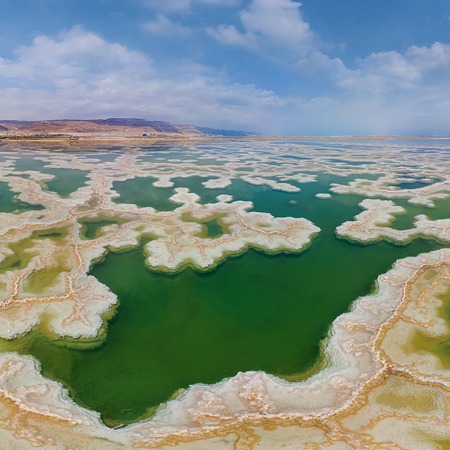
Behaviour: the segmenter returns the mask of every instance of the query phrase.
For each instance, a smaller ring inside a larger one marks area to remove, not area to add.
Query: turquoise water
[[[15,163],[16,170],[21,171],[35,171],[52,175],[56,178],[43,184],[49,190],[57,193],[63,197],[67,197],[85,184],[88,178],[87,179],[88,172],[76,169],[62,169],[45,167],[49,164],[38,159],[37,160],[35,155],[22,155]]]
[[[20,212],[32,210],[39,210],[43,209],[43,205],[33,205],[22,201],[18,199],[18,194],[12,191],[9,186],[6,182],[0,182],[0,212],[9,213]]]
[[[140,178],[136,178],[124,181],[117,181],[113,183],[113,189],[121,196],[113,200],[117,203],[134,204],[140,207],[152,207],[159,211],[171,211],[180,206],[179,204],[170,201],[168,198],[174,194],[173,188],[157,188],[151,185],[158,179],[151,177],[144,177]]]
[[[48,190],[56,192],[63,197],[67,197],[81,187],[84,186],[88,178],[87,177],[88,172],[76,169],[47,169],[47,173],[55,176],[55,179],[47,182],[46,183]]]

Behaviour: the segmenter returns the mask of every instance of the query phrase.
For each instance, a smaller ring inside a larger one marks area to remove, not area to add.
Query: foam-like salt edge
[[[315,196],[316,198],[321,199],[327,199],[331,197],[332,196],[328,193],[317,193]]]
[[[389,184],[402,181],[397,175],[388,173],[377,180],[370,180],[359,178],[349,182],[347,185],[343,185],[332,183],[331,192],[342,194],[352,194],[361,195],[367,197],[378,197],[390,199],[392,198],[405,199],[412,204],[421,205],[429,207],[434,207],[434,201],[440,199],[448,198],[450,195],[450,182],[445,175],[442,182],[432,183],[421,188],[409,189],[400,189],[392,186]]]
[[[290,383],[261,372],[244,372],[214,385],[195,385],[160,409],[152,419],[112,431],[100,423],[97,413],[92,413],[74,404],[60,385],[41,376],[37,362],[31,358],[9,353],[0,355],[0,399],[2,415],[0,422],[2,442],[20,442],[21,448],[31,448],[39,442],[47,448],[61,448],[81,441],[85,443],[77,448],[155,448],[159,446],[179,444],[181,448],[206,448],[219,437],[237,436],[236,448],[252,448],[258,442],[258,448],[275,448],[282,443],[287,448],[308,448],[314,444],[318,448],[352,448],[364,444],[366,448],[434,448],[433,440],[444,439],[449,433],[445,416],[445,403],[437,399],[450,395],[450,381],[447,374],[429,364],[422,367],[415,364],[419,357],[398,358],[399,336],[395,328],[418,318],[424,326],[435,321],[436,306],[444,289],[450,288],[450,248],[397,261],[391,270],[378,278],[376,293],[357,299],[350,311],[334,320],[324,350],[328,366],[304,382]],[[419,404],[416,411],[408,411],[404,405],[388,404],[401,391],[405,395],[426,395],[435,400],[422,411]],[[223,439],[223,448],[233,448],[235,441]],[[395,426],[393,431],[375,425],[382,422]],[[105,446],[95,447],[100,438]],[[276,427],[284,427],[285,433],[276,431]],[[397,333],[397,339],[392,340],[390,333]],[[291,427],[296,427],[294,435],[290,436]],[[402,433],[400,429],[414,432]]]
[[[339,226],[335,231],[338,235],[349,239],[364,242],[370,242],[385,238],[400,243],[405,243],[418,236],[430,237],[445,242],[450,242],[450,219],[429,220],[425,215],[418,215],[415,217],[414,228],[403,230],[397,230],[387,226],[393,221],[396,215],[405,212],[404,208],[400,207],[390,200],[365,199],[358,205],[366,210],[357,215],[354,221],[348,221]]]

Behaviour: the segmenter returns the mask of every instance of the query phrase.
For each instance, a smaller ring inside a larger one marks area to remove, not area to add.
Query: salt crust
[[[148,180],[153,186],[165,188],[174,185],[170,178],[198,176],[198,166],[190,161],[159,157],[158,162],[146,160],[144,155],[136,149],[131,149],[114,160],[101,164],[94,153],[88,157],[68,154],[41,153],[35,158],[50,169],[75,169],[87,171],[88,182],[66,199],[45,189],[45,184],[54,178],[45,172],[13,170],[15,154],[0,163],[0,180],[6,181],[21,201],[44,206],[42,210],[12,214],[0,213],[0,261],[5,260],[20,248],[24,248],[21,260],[28,259],[24,267],[6,268],[0,273],[0,337],[10,339],[27,332],[40,323],[45,314],[51,333],[64,336],[90,338],[95,337],[103,325],[102,318],[117,302],[115,295],[88,274],[90,266],[105,255],[107,249],[120,250],[138,245],[144,235],[152,238],[145,248],[147,265],[154,270],[175,271],[188,266],[201,270],[210,270],[228,255],[241,253],[249,247],[259,248],[271,252],[297,252],[309,244],[311,238],[321,230],[308,220],[293,218],[276,218],[266,213],[252,212],[252,202],[234,201],[229,194],[218,194],[216,203],[201,205],[198,196],[184,188],[175,188],[170,199],[176,207],[174,211],[158,211],[150,207],[140,208],[135,205],[114,202],[120,196],[113,188],[113,183],[151,175],[158,181]],[[222,157],[232,165],[225,168],[226,175],[216,176],[225,166],[201,166],[202,174],[208,173],[214,177],[203,183],[205,187],[217,189],[229,185],[242,167],[238,157],[230,155]],[[271,186],[276,189],[296,192],[300,188],[266,178],[268,171],[264,159],[258,167],[258,158],[254,158],[256,163],[251,170],[259,176],[247,177],[249,182]],[[100,228],[102,233],[94,239],[82,239],[82,221],[111,220],[119,223]],[[220,237],[209,238],[202,222],[217,219],[224,232]],[[62,229],[66,237],[59,239],[35,237],[38,232],[51,232],[57,229]],[[310,182],[314,177],[284,169],[283,176]],[[39,279],[51,279],[46,285],[39,285]],[[209,159],[200,152],[196,159]]]
[[[12,253],[10,246],[30,241],[26,253],[34,255],[25,268],[7,270],[0,275],[0,281],[4,286],[1,296],[0,308],[10,313],[0,315],[0,336],[9,339],[26,332],[38,324],[43,314],[49,315],[51,331],[59,335],[77,337],[95,337],[102,325],[101,317],[117,300],[115,295],[93,277],[87,274],[91,265],[105,254],[108,248],[118,250],[138,245],[140,238],[147,235],[153,238],[145,247],[147,265],[156,270],[174,271],[187,264],[203,270],[212,268],[227,255],[240,253],[250,246],[274,252],[287,251],[298,251],[309,244],[311,237],[321,230],[305,219],[275,218],[269,214],[248,211],[252,208],[251,202],[221,202],[204,205],[198,203],[199,197],[185,188],[177,188],[170,200],[181,205],[172,212],[159,212],[151,208],[139,208],[135,205],[115,204],[111,198],[118,196],[112,191],[112,180],[106,180],[100,173],[92,173],[90,185],[80,189],[69,199],[56,199],[56,195],[43,192],[40,185],[29,180],[24,181],[27,187],[20,197],[26,201],[39,201],[46,206],[46,211],[32,211],[18,215],[0,214],[3,241],[0,250],[3,260]],[[64,267],[51,284],[46,286],[37,295],[27,291],[27,282],[35,273],[53,269],[59,256],[64,259]],[[88,241],[80,237],[81,221],[100,219],[105,216],[124,222],[120,225],[105,226],[101,237]],[[226,233],[217,238],[202,237],[203,229],[201,222],[219,216]],[[50,230],[63,226],[68,236],[56,244],[52,238],[33,240],[33,231],[44,229]],[[96,201],[95,213],[90,209],[80,212],[84,205]],[[192,221],[183,219],[188,213]]]
[[[436,448],[435,443],[450,438],[442,400],[449,397],[449,384],[436,357],[399,351],[399,341],[412,334],[411,323],[437,334],[446,327],[436,316],[442,292],[448,284],[450,256],[448,249],[398,261],[392,270],[378,279],[378,292],[357,300],[350,312],[335,319],[324,352],[329,365],[304,383],[288,383],[261,372],[246,372],[212,386],[195,385],[178,398],[161,407],[154,418],[116,431],[106,428],[96,415],[74,404],[60,385],[41,377],[36,360],[11,353],[0,354],[0,438],[10,448],[124,448],[148,448],[176,444],[181,448],[270,448]],[[228,193],[217,196],[218,204],[200,205],[194,193],[178,189],[172,199],[181,205],[173,213],[115,203],[112,182],[150,174],[156,178],[155,187],[171,187],[171,178],[211,175],[204,187],[217,189],[235,178],[293,193],[300,189],[285,182],[314,182],[317,172],[346,176],[359,173],[363,178],[330,187],[332,192],[398,199],[432,207],[435,200],[449,197],[448,160],[437,144],[435,155],[416,154],[413,179],[403,174],[404,145],[386,150],[379,148],[381,164],[373,165],[373,153],[324,149],[319,155],[305,147],[280,145],[278,149],[260,142],[256,152],[252,143],[243,143],[240,151],[224,154],[219,165],[197,166],[196,159],[209,159],[206,149],[185,161],[160,157],[158,162],[145,162],[134,147],[113,162],[100,164],[94,157],[80,157],[65,154],[39,157],[51,168],[75,168],[89,171],[89,182],[66,199],[42,189],[41,183],[52,180],[52,175],[32,171],[11,173],[15,155],[0,163],[0,180],[6,180],[22,201],[43,204],[45,210],[0,215],[1,254],[4,259],[12,252],[10,245],[30,241],[35,231],[65,228],[66,235],[60,243],[47,238],[33,239],[33,246],[25,251],[32,254],[26,268],[0,274],[8,295],[3,299],[0,329],[10,337],[36,326],[43,312],[52,317],[51,326],[53,333],[72,336],[94,336],[101,324],[100,318],[117,300],[94,278],[86,275],[91,262],[103,256],[106,245],[119,249],[137,244],[139,236],[150,233],[156,240],[147,244],[148,264],[158,270],[175,270],[187,263],[206,270],[226,254],[240,252],[249,245],[278,250],[298,251],[318,229],[303,219],[277,219],[265,214],[249,212],[249,202],[233,202]],[[336,230],[344,237],[365,241],[386,238],[402,241],[424,234],[448,242],[447,223],[418,216],[413,230],[394,231],[386,226],[401,209],[390,201],[362,202],[365,211]],[[25,281],[36,269],[47,270],[58,256],[66,260],[68,268],[57,274],[46,292],[26,296]],[[239,234],[240,246],[225,240],[221,257],[204,233],[200,222],[217,215],[230,235]],[[120,224],[103,227],[100,236],[88,241],[80,238],[80,221],[106,217],[119,220]],[[427,395],[427,415],[422,413],[400,399]],[[414,183],[419,177],[430,184],[413,190],[396,188],[397,183]],[[304,160],[297,165],[283,158],[291,152],[294,159],[300,150]],[[168,239],[168,253],[151,243]],[[191,252],[201,242],[201,257],[197,259]],[[182,221],[180,216],[188,212],[196,220]],[[365,174],[378,175],[376,180],[365,179]],[[395,398],[399,397],[388,406],[383,398]],[[358,158],[358,166],[345,164]],[[342,162],[330,162],[337,155]],[[422,277],[433,282],[424,284]]]
[[[450,219],[429,220],[426,215],[416,215],[413,229],[397,230],[387,226],[394,220],[396,215],[404,213],[405,209],[397,205],[393,201],[387,200],[364,199],[359,205],[364,211],[356,216],[354,221],[348,221],[339,226],[336,231],[338,235],[344,237],[362,242],[370,242],[379,240],[385,238],[396,242],[403,243],[409,241],[415,237],[422,236],[431,237],[444,242],[450,242]]]
[[[390,199],[405,199],[412,204],[434,207],[434,201],[436,200],[450,197],[450,183],[444,175],[444,181],[433,183],[421,188],[411,189],[400,189],[395,187],[395,183],[399,183],[402,179],[392,174],[387,174],[374,181],[370,181],[365,179],[356,179],[350,182],[346,185],[341,185],[333,183],[330,191],[341,194],[355,194],[370,197],[378,197]],[[389,185],[394,183],[394,186]]]
[[[378,278],[376,293],[357,299],[351,311],[334,320],[324,351],[328,366],[305,382],[288,383],[261,372],[245,372],[212,386],[195,385],[160,409],[154,418],[124,428],[113,430],[102,425],[97,415],[74,404],[60,385],[39,375],[39,364],[31,358],[8,353],[0,354],[0,401],[2,413],[0,435],[2,442],[20,442],[20,448],[32,448],[36,444],[48,449],[69,447],[94,448],[100,437],[106,448],[154,448],[178,443],[181,448],[207,449],[218,437],[235,436],[234,441],[222,439],[223,448],[251,449],[258,443],[258,448],[275,448],[282,443],[284,448],[415,448],[428,449],[435,448],[433,442],[448,437],[445,401],[450,395],[450,379],[434,362],[417,365],[420,355],[397,358],[396,354],[403,341],[389,338],[398,328],[419,316],[423,327],[433,323],[440,295],[450,288],[450,248],[397,261],[391,270]],[[413,403],[401,399],[419,396],[428,401]],[[283,433],[267,433],[278,427],[286,429]],[[295,426],[295,434],[288,431]],[[87,443],[80,447],[80,440]]]

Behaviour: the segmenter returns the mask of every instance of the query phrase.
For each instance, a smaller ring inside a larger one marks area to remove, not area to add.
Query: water
[[[36,159],[36,155],[30,155],[26,154],[21,156],[15,163],[16,170],[21,171],[35,171],[52,175],[55,177],[53,180],[43,183],[47,189],[53,192],[57,192],[61,197],[67,197],[85,184],[87,180],[87,176],[88,172],[77,169],[55,168],[46,167],[48,164],[43,161]]]
[[[356,178],[377,178],[379,174],[360,174],[342,177],[319,173],[315,183],[289,182],[302,190],[296,193],[277,191],[263,185],[256,186],[235,178],[225,189],[207,189],[201,184],[214,175],[173,178],[174,187],[158,188],[151,185],[157,179],[150,176],[115,182],[112,187],[121,195],[114,202],[150,206],[161,211],[171,211],[180,206],[168,200],[176,187],[186,187],[200,196],[200,204],[215,202],[218,194],[230,194],[236,200],[253,201],[255,211],[268,212],[277,217],[306,217],[322,229],[308,249],[298,254],[268,255],[261,251],[249,250],[239,256],[229,257],[213,271],[204,273],[189,268],[176,274],[155,273],[145,267],[143,245],[121,253],[110,252],[105,259],[91,268],[91,274],[117,294],[120,302],[113,317],[109,320],[106,336],[93,342],[73,341],[46,334],[39,328],[3,347],[38,358],[44,375],[62,382],[77,403],[100,413],[105,423],[114,426],[130,423],[152,414],[157,407],[194,383],[214,383],[244,370],[261,370],[291,380],[300,379],[320,366],[320,345],[334,319],[347,310],[355,299],[372,291],[378,275],[387,271],[397,259],[441,248],[443,244],[430,239],[416,239],[403,246],[386,242],[364,245],[349,242],[336,236],[335,228],[361,212],[358,205],[365,197],[356,195],[333,195],[329,200],[316,199],[315,194],[328,192],[332,183],[345,184]],[[70,169],[50,169],[38,160],[25,158],[17,162],[17,170],[37,170],[56,175],[56,180],[48,183],[48,189],[67,197],[86,182],[86,173]],[[393,225],[397,229],[410,228],[415,215],[424,213],[433,219],[449,217],[450,200],[438,200],[434,209],[406,204],[405,200],[393,200],[408,210],[394,220]],[[119,222],[111,215],[82,221],[82,239],[94,239],[101,235],[103,227]],[[164,147],[154,154],[148,149],[141,161],[154,161],[159,157],[183,159],[183,149]],[[225,233],[219,217],[204,222],[204,236],[214,237]],[[3,263],[0,270],[27,265],[27,261],[16,257]],[[333,148],[349,150],[361,144],[354,142],[351,146],[334,142]],[[25,241],[18,246],[17,253],[27,254]],[[38,236],[42,238],[59,238],[57,234]],[[358,159],[353,166],[368,164]],[[308,145],[327,145],[322,141]]]
[[[114,426],[135,421],[152,413],[157,406],[193,383],[213,383],[244,370],[262,370],[292,380],[314,367],[320,357],[320,344],[333,320],[345,311],[358,296],[369,293],[377,276],[387,271],[397,259],[437,249],[440,245],[432,240],[418,239],[405,246],[397,246],[385,242],[369,245],[358,245],[336,238],[334,229],[361,211],[357,205],[363,197],[351,195],[333,197],[327,200],[317,200],[314,193],[327,191],[330,182],[343,181],[329,175],[321,177],[318,183],[303,184],[301,193],[284,193],[261,186],[246,185],[238,194],[236,188],[241,182],[235,182],[233,193],[241,198],[254,201],[256,210],[263,210],[278,216],[302,216],[314,221],[322,230],[309,249],[300,255],[269,255],[252,250],[240,256],[229,258],[214,271],[202,274],[189,268],[175,275],[152,272],[145,267],[142,248],[120,253],[110,253],[105,260],[94,267],[91,273],[118,295],[120,302],[116,316],[109,322],[106,340],[93,348],[46,337],[37,331],[22,340],[20,352],[33,355],[41,362],[44,375],[63,382],[75,400],[82,405],[100,412],[105,423]],[[209,196],[210,191],[197,187],[198,192]]]
[[[18,194],[12,191],[9,186],[6,182],[0,182],[0,212],[7,213],[17,213],[25,211],[34,210],[39,210],[43,209],[43,205],[33,205],[22,201],[18,199]]]

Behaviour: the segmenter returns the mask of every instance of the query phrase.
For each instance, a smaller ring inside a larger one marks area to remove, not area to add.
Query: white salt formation
[[[387,200],[380,200],[366,199],[359,204],[365,211],[357,215],[354,221],[347,221],[336,229],[337,235],[362,242],[370,242],[385,238],[398,242],[406,242],[415,237],[421,236],[432,237],[441,241],[446,242],[450,242],[450,219],[430,220],[424,215],[419,215],[415,217],[414,229],[397,230],[387,226],[395,219],[395,215],[405,212],[404,208],[396,205],[391,201]]]

